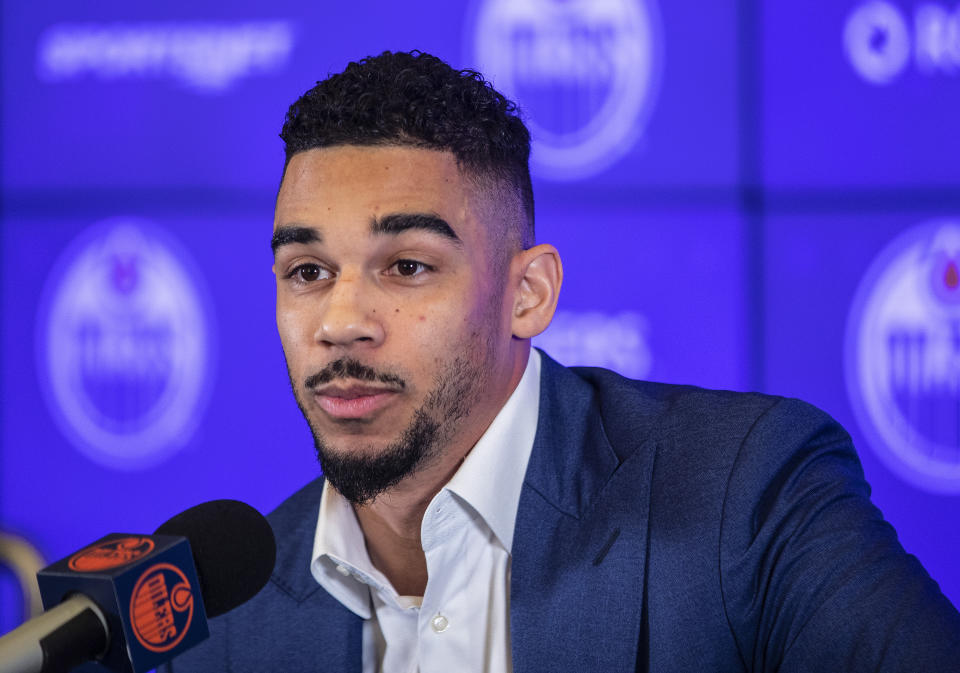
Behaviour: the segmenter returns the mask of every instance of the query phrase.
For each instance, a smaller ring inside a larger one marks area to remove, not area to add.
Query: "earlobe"
[[[563,275],[562,266],[559,254],[554,246],[547,244],[540,244],[517,254],[514,260],[518,281],[515,287],[515,298],[511,324],[513,336],[524,339],[531,338],[544,331],[551,321],[556,308]]]

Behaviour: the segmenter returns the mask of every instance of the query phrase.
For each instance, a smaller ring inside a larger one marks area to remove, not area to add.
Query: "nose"
[[[383,342],[384,328],[373,304],[375,289],[366,285],[361,276],[345,276],[341,274],[334,283],[324,298],[317,328],[314,335],[315,342],[332,347],[348,347],[363,344],[370,346],[376,346]]]

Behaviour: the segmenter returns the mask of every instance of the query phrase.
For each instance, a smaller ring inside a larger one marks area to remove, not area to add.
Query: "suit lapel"
[[[341,604],[321,587],[313,577],[310,569],[317,516],[324,480],[320,478],[308,484],[272,513],[270,518],[278,544],[277,557],[271,581],[278,587],[285,603],[284,612],[291,617],[269,624],[276,631],[268,640],[272,642],[297,643],[292,662],[303,661],[316,662],[313,670],[343,673],[362,673],[362,636],[363,620]],[[273,671],[282,669],[278,662],[274,660]]]
[[[543,355],[538,429],[519,504],[512,554],[511,605],[511,633],[514,671],[623,671],[636,669],[641,634],[650,482],[655,452],[655,442],[634,435],[629,445],[637,448],[626,454],[615,450],[601,416],[602,406],[593,386]]]

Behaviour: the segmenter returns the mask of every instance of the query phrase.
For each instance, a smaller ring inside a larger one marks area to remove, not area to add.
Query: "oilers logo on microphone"
[[[960,220],[936,221],[907,231],[888,246],[870,268],[859,289],[849,319],[847,331],[846,362],[848,388],[858,420],[875,450],[890,468],[919,487],[935,492],[960,493]]]
[[[130,621],[133,633],[140,644],[152,652],[166,652],[176,647],[188,632],[193,617],[194,599],[189,580],[179,568],[169,563],[159,563],[146,570],[137,581],[132,593],[130,605]]]
[[[113,219],[96,226],[69,250],[48,281],[46,309],[40,313],[39,342],[40,368],[52,410],[67,437],[91,458],[112,467],[134,469],[156,464],[185,442],[193,430],[210,376],[210,325],[196,277],[189,272],[185,257],[161,232],[141,220]]]
[[[74,554],[68,561],[68,568],[77,572],[96,572],[126,565],[146,556],[154,550],[155,544],[151,538],[144,536],[128,536],[99,542]]]
[[[662,64],[662,38],[654,0],[481,0],[475,9],[472,25],[474,52],[469,58],[503,93],[520,104],[533,138],[531,169],[538,175],[559,180],[580,179],[600,172],[629,151],[643,130],[654,103]]]

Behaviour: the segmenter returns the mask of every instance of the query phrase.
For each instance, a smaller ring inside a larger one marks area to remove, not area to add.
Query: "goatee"
[[[355,505],[366,505],[409,475],[413,474],[433,456],[440,425],[422,410],[417,410],[411,423],[396,442],[375,455],[356,455],[336,449],[328,445],[317,431],[313,431],[314,443],[323,474],[330,483],[342,496]]]
[[[333,488],[354,505],[365,505],[404,479],[430,464],[454,434],[460,420],[468,414],[484,387],[488,374],[481,364],[461,355],[441,368],[437,375],[433,388],[420,408],[416,409],[409,424],[394,442],[377,451],[346,451],[329,443],[310,418],[291,377],[295,398],[311,430],[322,472]],[[379,372],[356,360],[342,358],[329,364],[320,371],[307,378],[304,385],[308,391],[317,385],[339,378],[386,382],[405,389],[405,380],[398,374]]]

